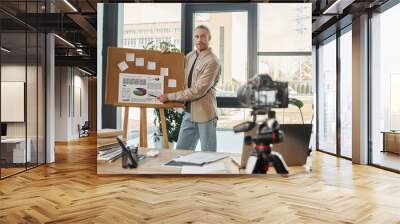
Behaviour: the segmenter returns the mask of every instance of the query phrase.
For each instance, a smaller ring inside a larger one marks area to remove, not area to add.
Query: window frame
[[[247,55],[249,64],[246,78],[248,79],[252,77],[256,74],[258,65],[257,64],[257,57],[256,53],[258,44],[257,40],[258,28],[258,12],[256,3],[242,3],[238,4],[218,3],[209,4],[201,3],[182,3],[182,15],[181,50],[186,54],[192,50],[193,46],[193,18],[195,13],[214,12],[225,12],[246,11],[248,14],[248,43],[247,47],[248,55]],[[217,96],[217,104],[218,108],[246,108],[239,103],[237,97],[221,97]]]

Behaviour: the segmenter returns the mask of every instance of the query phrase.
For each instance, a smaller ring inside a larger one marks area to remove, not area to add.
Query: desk
[[[162,165],[175,158],[179,155],[185,155],[193,153],[195,151],[187,150],[179,150],[163,149],[159,149],[160,152],[158,156],[154,158],[146,158],[139,163],[139,167],[135,169],[123,169],[121,163],[123,159],[120,158],[112,162],[97,162],[97,173],[100,174],[181,174],[181,167],[166,167]],[[240,154],[228,153],[219,153],[217,154],[227,155],[228,157],[223,159],[215,162],[223,162],[225,166],[226,171],[220,171],[207,174],[238,174],[245,173],[243,169],[239,171],[239,168],[232,162],[231,157],[236,156],[240,156]],[[144,148],[140,148],[139,151],[140,154],[145,154],[149,149]]]
[[[25,159],[27,158],[26,162],[30,162],[31,160],[31,140],[30,138],[24,139],[26,138],[7,138],[5,139],[1,139],[1,153],[2,159],[4,159],[6,164],[7,163],[25,163]],[[25,151],[25,139],[27,141],[26,154]]]
[[[390,152],[400,154],[400,132],[398,131],[394,132],[390,131],[384,131],[380,133],[383,133],[383,148],[382,152]]]

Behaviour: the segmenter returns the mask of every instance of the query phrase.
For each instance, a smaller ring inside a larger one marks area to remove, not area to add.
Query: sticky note
[[[124,61],[123,61],[119,63],[118,66],[120,70],[121,71],[125,71],[128,67],[127,63]]]
[[[135,54],[133,53],[127,53],[126,56],[126,61],[131,62],[131,61],[135,61]]]
[[[168,82],[168,87],[172,88],[176,88],[177,83],[176,80],[177,79],[169,79]]]
[[[150,70],[156,70],[156,62],[149,61],[147,65],[147,69]]]
[[[136,66],[144,66],[144,58],[136,58]]]
[[[165,68],[161,67],[160,70],[160,75],[163,76],[168,76],[168,68]]]

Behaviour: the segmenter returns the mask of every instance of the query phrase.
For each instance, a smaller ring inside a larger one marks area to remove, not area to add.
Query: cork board
[[[184,89],[184,55],[180,53],[172,53],[162,54],[158,51],[153,51],[137,49],[120,48],[110,47],[108,50],[108,54],[106,70],[105,97],[105,103],[117,106],[139,107],[152,108],[164,108],[183,107],[183,103],[175,102],[170,102],[162,104],[125,103],[119,101],[119,83],[120,73],[131,74],[160,75],[160,68],[168,68],[168,76],[164,76],[164,93],[170,93],[179,91]],[[144,58],[144,66],[136,66],[136,62],[138,58]],[[156,62],[155,70],[148,70],[148,62]],[[131,54],[134,53],[135,61],[127,61],[127,53]],[[168,82],[176,79],[176,83],[175,87],[169,87]],[[124,70],[122,72],[119,64],[124,61],[127,66],[123,66]]]

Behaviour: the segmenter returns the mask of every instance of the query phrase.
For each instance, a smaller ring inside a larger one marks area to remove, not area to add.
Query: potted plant
[[[170,143],[170,147],[172,147],[173,143],[177,141],[181,124],[183,117],[183,112],[178,109],[170,108],[164,110],[165,112],[166,123],[168,136],[168,140]],[[143,49],[150,50],[156,50],[167,49],[171,52],[180,52],[180,50],[172,43],[164,41],[157,44],[152,41],[143,46]],[[160,112],[158,108],[154,110],[155,115],[154,122],[156,129],[155,133],[153,135],[153,140],[158,148],[162,147],[161,139],[162,135],[162,127],[160,124]]]
[[[169,108],[164,110],[165,112],[165,116],[167,129],[168,137],[168,142],[172,143],[177,142],[180,129],[183,117],[183,113],[178,110],[178,109],[173,108]],[[154,138],[155,143],[160,142],[162,135],[162,128],[160,124],[160,113],[159,109],[155,109],[154,112],[156,116],[155,115],[154,123],[156,127],[156,131],[153,135],[153,140]]]

